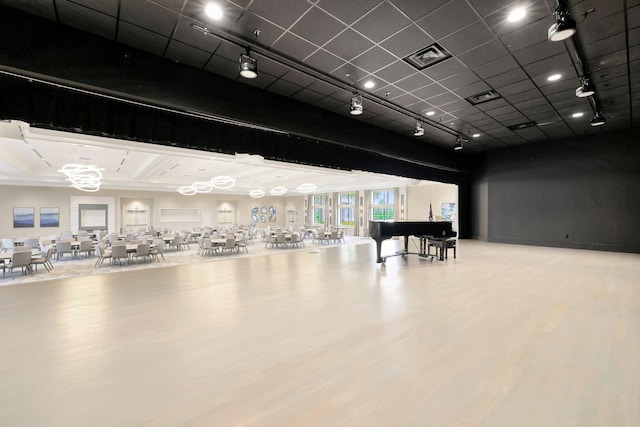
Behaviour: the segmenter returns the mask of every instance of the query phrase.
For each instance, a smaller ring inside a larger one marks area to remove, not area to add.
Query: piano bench
[[[449,249],[453,249],[454,257],[455,260],[457,256],[456,251],[456,249],[457,239],[450,239],[452,240],[447,240],[445,244],[445,259],[449,258],[448,257],[448,253]]]

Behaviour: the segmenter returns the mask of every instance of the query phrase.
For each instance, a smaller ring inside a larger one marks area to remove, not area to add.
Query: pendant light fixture
[[[568,9],[562,0],[558,0],[558,5],[554,12],[556,22],[548,28],[548,40],[553,41],[561,41],[573,36],[576,32],[576,23],[570,16]]]
[[[419,121],[416,121],[416,125],[415,126],[413,135],[416,137],[419,137],[424,135],[424,129],[422,125]]]
[[[361,95],[356,92],[353,96],[351,101],[350,114],[353,115],[361,115],[363,112],[362,98]]]

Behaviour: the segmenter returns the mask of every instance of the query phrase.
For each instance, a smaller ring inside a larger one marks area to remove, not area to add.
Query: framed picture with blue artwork
[[[59,208],[40,207],[40,227],[59,227]]]
[[[35,208],[26,208],[18,207],[13,209],[13,228],[33,228],[34,226]]]

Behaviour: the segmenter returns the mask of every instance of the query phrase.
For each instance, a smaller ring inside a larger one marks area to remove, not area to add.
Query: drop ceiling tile
[[[278,0],[278,7],[274,7],[273,0],[255,0],[249,5],[248,10],[269,21],[277,25],[286,29],[290,27],[305,11],[311,7],[310,3],[305,1],[293,0]]]
[[[276,42],[272,46],[273,49],[286,56],[300,61],[304,59],[314,52],[317,48],[307,41],[291,33],[287,32]]]
[[[514,53],[513,55],[521,65],[526,65],[560,54],[566,53],[563,43],[551,43],[546,40],[544,41],[530,46]]]
[[[516,68],[501,74],[486,78],[486,82],[492,87],[502,86],[522,80],[529,78],[526,73],[520,68]]]
[[[514,83],[508,85],[495,88],[503,97],[505,97],[530,90],[536,89],[536,86],[529,80],[524,80]]]
[[[476,21],[476,22],[438,41],[449,51],[456,56],[467,51],[475,48],[494,39],[494,35],[487,29],[485,24],[480,21]]]
[[[598,40],[583,47],[583,53],[585,58],[595,58],[606,55],[610,53],[626,49],[626,33],[619,33],[610,37]]]
[[[145,0],[129,0],[121,3],[120,12],[120,19],[133,24],[138,25],[144,28],[165,36],[171,35],[177,23],[178,15],[174,12],[168,10],[160,6]]]
[[[453,75],[444,79],[440,80],[440,84],[449,89],[452,90],[478,82],[480,80],[471,70],[466,70],[461,73]]]
[[[393,82],[407,77],[415,73],[415,69],[402,60],[399,60],[382,69],[377,71],[375,74],[378,77],[388,82]]]
[[[204,33],[191,28],[191,24],[196,22],[188,18],[180,17],[175,31],[173,35],[173,39],[205,51],[212,52],[216,50],[220,44],[220,40],[213,36],[204,34]]]
[[[311,55],[306,58],[304,62],[306,66],[307,65],[319,71],[323,72],[327,74],[331,72],[340,66],[344,64],[344,60],[322,49],[319,49]]]
[[[514,94],[503,97],[513,104],[514,104],[537,97],[539,97],[542,95],[538,89],[533,89],[515,94]]]
[[[2,2],[4,5],[12,7],[53,21],[57,20],[55,8],[53,2],[50,0],[34,0],[27,2],[23,0],[3,0]]]
[[[266,90],[277,93],[286,97],[290,97],[302,89],[300,86],[294,84],[289,82],[282,79],[279,79],[269,86]]]
[[[640,44],[640,27],[639,27],[629,31],[628,34],[629,46],[633,46],[638,45]]]
[[[550,21],[544,19],[532,23],[521,28],[516,31],[506,34],[500,37],[502,41],[511,52],[515,52],[538,43],[545,42],[550,43],[547,38],[547,31],[550,25]]]
[[[392,0],[392,4],[393,3],[408,16],[415,21],[439,7],[445,4],[449,0],[432,0],[428,1],[404,0]]]
[[[115,38],[116,24],[116,19],[113,17],[68,1],[62,0],[57,3],[58,15],[61,23],[95,34],[99,36],[113,40]]]
[[[517,62],[516,62],[511,55],[507,55],[492,61],[479,66],[473,67],[473,71],[482,78],[486,79],[492,76],[500,75],[508,71],[516,69],[519,71],[521,71]],[[522,72],[520,73],[524,76],[521,78],[525,78],[527,76]]]
[[[277,77],[270,75],[266,72],[260,71],[257,77],[253,79],[249,79],[243,78],[238,79],[239,82],[263,89],[267,88],[270,85],[277,80]]]
[[[293,83],[301,87],[306,87],[313,83],[315,80],[314,78],[306,74],[296,70],[291,69],[285,74],[280,78],[290,83]]]
[[[346,60],[350,60],[364,51],[370,49],[373,45],[373,43],[367,40],[362,36],[351,29],[348,29],[339,35],[330,42],[324,46],[325,49]]]
[[[416,22],[421,27],[432,37],[437,40],[477,20],[478,16],[468,4],[463,0],[451,0],[431,12]]]
[[[338,89],[337,87],[328,83],[324,82],[320,80],[315,80],[312,84],[308,86],[308,89],[310,89],[320,93],[326,96],[330,95],[337,91]]]
[[[118,10],[118,0],[75,0],[74,2],[79,5],[87,7],[111,16],[116,17]],[[61,3],[60,0],[56,1],[56,6],[59,7]],[[36,2],[30,1],[27,3],[38,3]],[[66,0],[61,1],[67,3]]]
[[[581,43],[586,44],[584,45],[590,44],[600,39],[604,39],[613,36],[620,31],[620,29],[625,27],[625,14],[622,12],[602,18],[598,20],[589,21],[585,21],[585,25],[588,29],[588,31],[581,31],[579,35]],[[631,9],[629,12],[629,23],[634,22],[632,19]],[[586,18],[590,19],[591,17]]]
[[[465,100],[461,99],[458,99],[454,101],[447,104],[441,105],[440,108],[444,111],[451,114],[455,114],[458,115],[458,112],[464,109],[469,107],[469,103]]]
[[[291,69],[277,62],[265,57],[256,54],[257,62],[259,73],[265,72],[278,78],[286,73]],[[237,64],[237,58],[236,61]]]
[[[343,108],[348,112],[348,103],[342,102],[335,99],[331,97],[326,97],[321,99],[314,104],[315,105],[322,108],[333,111]]]
[[[352,0],[348,1],[342,0],[320,0],[317,5],[337,18],[349,25],[382,2],[384,0]]]
[[[491,41],[475,48],[460,55],[459,58],[463,63],[469,67],[474,67],[491,62],[504,56],[510,57],[509,53],[499,40],[495,39]]]
[[[394,86],[396,86],[408,92],[410,92],[422,87],[429,85],[432,81],[421,73],[416,73],[411,76],[399,81],[393,82]]]
[[[404,94],[399,96],[392,99],[392,103],[402,106],[406,106],[420,102],[420,99],[419,99],[412,95],[407,93]]]
[[[473,7],[483,16],[490,15],[488,14],[494,13],[500,9],[510,6],[514,3],[514,0],[469,0]]]
[[[211,55],[210,53],[178,41],[171,40],[164,56],[172,60],[198,68],[204,67]]]
[[[238,78],[238,65],[237,61],[231,61],[225,58],[218,56],[214,55],[205,66],[205,70],[234,80]]]
[[[541,75],[548,75],[548,71],[556,68],[557,67],[562,67],[571,66],[572,62],[571,57],[567,54],[563,53],[540,61],[535,62],[531,64],[524,66],[525,71],[531,76],[533,77]]]
[[[237,64],[240,56],[245,51],[240,47],[226,41],[222,41],[219,46],[217,50],[215,51],[215,55],[222,57],[228,60],[233,61]]]
[[[425,100],[444,93],[448,90],[439,84],[433,83],[426,86],[416,90],[412,92],[413,95],[421,99]]]
[[[468,68],[454,57],[445,60],[427,68],[420,71],[432,79],[438,81],[447,77],[453,75],[466,71]]]
[[[412,24],[385,40],[380,45],[391,52],[398,57],[402,58],[418,51],[434,42],[435,41],[416,25]]]
[[[157,55],[162,56],[168,43],[168,38],[151,31],[133,25],[123,21],[119,23],[118,34],[118,41],[128,45]]]
[[[501,9],[496,10],[485,17],[485,21],[498,36],[517,31],[526,26],[540,20],[546,20],[550,26],[549,18],[551,14],[550,10],[545,2],[527,2],[526,4],[511,1],[509,5]],[[508,22],[508,14],[516,7],[525,5],[526,14],[519,22]]]
[[[375,45],[374,47],[351,60],[351,62],[359,67],[372,73],[396,61],[396,58],[383,49]]]
[[[238,20],[231,26],[231,32],[247,39],[255,39],[254,32],[257,28],[261,31],[257,39],[257,44],[266,47],[270,46],[284,33],[284,29],[250,12],[247,12],[242,14]]]
[[[215,20],[207,16],[204,9],[205,8],[202,1],[188,1],[183,3],[184,5],[184,9],[180,6],[174,7],[173,10],[178,11],[182,10],[182,14],[204,24],[204,26],[221,30],[230,30],[236,22],[245,11],[244,9],[230,2],[219,3],[223,10],[223,17],[219,20]],[[150,2],[157,3],[157,0],[146,0]],[[180,4],[179,0],[175,0],[175,5]],[[173,2],[174,0],[168,0]],[[253,31],[252,29],[250,35]]]
[[[316,7],[314,7],[304,15],[290,30],[305,39],[319,46],[324,44],[346,28],[346,26],[327,13]]]
[[[310,104],[314,104],[323,98],[324,98],[324,95],[309,89],[302,89],[302,90],[293,95],[291,98],[296,100]]]
[[[466,98],[473,95],[487,91],[492,88],[484,82],[480,81],[475,83],[453,90],[455,91],[452,91],[462,98]]]
[[[412,22],[388,2],[383,2],[364,16],[351,27],[375,42],[379,42],[383,40],[402,29]]]
[[[352,84],[368,76],[369,73],[350,63],[347,63],[332,72],[331,75],[340,80],[348,84]]]
[[[156,3],[163,5],[176,11],[181,11],[184,5],[184,1],[180,0],[155,0]],[[100,0],[99,0],[81,0],[79,1],[100,2]]]
[[[460,100],[459,99],[455,94],[447,92],[428,99],[427,100],[427,101],[435,106],[439,107],[455,101]]]

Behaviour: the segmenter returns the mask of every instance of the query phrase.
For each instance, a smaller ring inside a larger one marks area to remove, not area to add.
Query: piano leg
[[[376,246],[377,258],[376,263],[384,263],[386,259],[381,258],[381,245],[382,241],[380,240],[375,240],[376,242]]]

